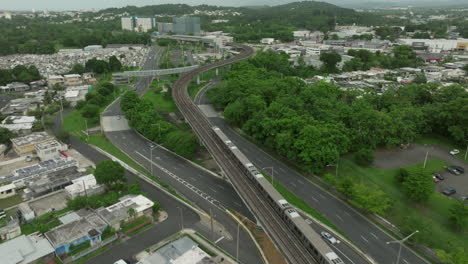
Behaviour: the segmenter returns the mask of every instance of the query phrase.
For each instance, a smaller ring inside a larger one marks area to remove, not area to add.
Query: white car
[[[124,260],[121,259],[115,262],[113,263],[116,264],[129,264]]]
[[[338,243],[337,239],[335,238],[327,232],[322,231],[321,234],[322,237],[332,244]]]
[[[454,149],[450,151],[451,156],[452,155],[456,155],[460,153],[461,152],[457,149]]]

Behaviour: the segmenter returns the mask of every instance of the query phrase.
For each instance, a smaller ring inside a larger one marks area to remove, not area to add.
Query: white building
[[[83,176],[72,181],[73,184],[70,185],[65,187],[65,192],[68,198],[71,200],[79,196],[90,196],[98,194],[104,192],[104,187],[98,184],[93,174],[88,174],[90,175]]]
[[[16,195],[16,185],[14,184],[6,184],[8,185],[4,185],[0,186],[0,199],[8,198],[9,197]]]
[[[49,88],[53,88],[56,85],[64,85],[64,77],[60,75],[52,75],[47,77],[47,83]]]
[[[415,45],[420,46],[426,46],[429,52],[435,53],[439,53],[444,51],[448,51],[459,50],[468,51],[468,39],[399,39],[398,41],[399,43],[411,46]]]
[[[263,44],[265,44],[270,45],[274,43],[275,39],[273,38],[262,38],[260,42]]]
[[[308,30],[300,30],[296,31],[293,31],[293,35],[295,39],[301,39],[305,40],[310,38],[310,36],[311,32]]]
[[[16,238],[12,239],[0,244],[0,248],[1,264],[16,264],[43,263],[48,263],[54,259],[54,249],[49,241],[41,236],[37,235],[23,235]]]
[[[122,17],[121,19],[122,29],[125,30],[143,32],[147,32],[151,30],[156,27],[155,17],[143,17],[133,16],[131,17]]]
[[[21,135],[27,134],[31,132],[33,125],[36,120],[37,119],[33,116],[9,116],[4,120],[3,120],[1,125],[0,126],[8,129],[13,132],[17,133]]]
[[[50,140],[52,141],[43,142],[35,145],[36,152],[38,156],[42,161],[54,159],[61,157],[61,155],[60,151],[64,151],[67,150],[67,146],[63,144],[62,144],[56,140]]]

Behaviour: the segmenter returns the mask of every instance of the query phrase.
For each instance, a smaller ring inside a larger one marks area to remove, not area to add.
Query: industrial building
[[[468,51],[468,39],[399,39],[398,41],[399,43],[411,46],[416,50],[420,50],[427,51],[433,53],[440,53],[446,51]]]
[[[158,23],[158,32],[161,33],[170,33],[174,32],[174,23]]]
[[[146,17],[133,16],[129,17],[122,17],[121,19],[122,29],[125,30],[143,32],[147,32],[151,30],[156,27],[156,22],[154,17]]]
[[[201,35],[200,18],[198,17],[175,17],[174,19],[173,17],[174,29],[174,33],[181,35],[190,35],[199,36]]]
[[[24,185],[25,181],[26,181],[30,178],[36,177],[40,177],[58,171],[68,168],[73,167],[78,167],[78,163],[76,160],[69,158],[60,158],[51,160],[43,161],[33,165],[15,170],[12,176],[4,178],[5,180],[9,180],[17,185]]]

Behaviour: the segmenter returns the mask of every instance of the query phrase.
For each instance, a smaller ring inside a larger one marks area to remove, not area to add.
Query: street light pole
[[[239,228],[240,226],[238,222],[237,229],[237,239],[236,254],[236,260],[239,261],[239,256],[238,258],[239,252]]]
[[[399,264],[399,260],[400,260],[402,244],[405,242],[411,237],[415,234],[419,232],[417,229],[416,231],[401,240],[398,240],[386,242],[387,245],[391,243],[399,243],[399,250],[398,252],[396,264]]]
[[[468,144],[467,142],[467,147],[465,153],[464,160],[466,160],[468,155]],[[466,140],[467,141],[468,143],[468,140]]]

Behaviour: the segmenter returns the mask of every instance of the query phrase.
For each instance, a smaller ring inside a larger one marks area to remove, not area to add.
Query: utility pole
[[[271,169],[272,182],[273,188],[275,184],[274,181],[274,167],[265,167],[263,168],[262,169],[262,170],[269,169]]]
[[[466,161],[468,154],[468,144],[467,142],[467,147],[465,153],[464,160]],[[468,143],[468,140],[466,140],[467,141]]]
[[[87,136],[87,140],[89,140],[89,133],[87,123],[87,119],[83,120],[85,121],[86,132]]]
[[[427,167],[426,166],[428,156],[429,150],[427,150],[426,153],[424,161],[423,168]]]
[[[236,254],[236,259],[239,263],[239,230],[240,226],[238,222],[237,229],[237,239]]]
[[[419,232],[417,229],[416,231],[401,240],[398,240],[386,242],[387,245],[391,243],[399,243],[399,250],[398,252],[396,264],[399,264],[399,260],[400,260],[402,244],[407,241],[410,237]]]
[[[213,220],[212,211],[210,207],[210,212],[211,228],[211,240],[214,241],[214,235]]]

